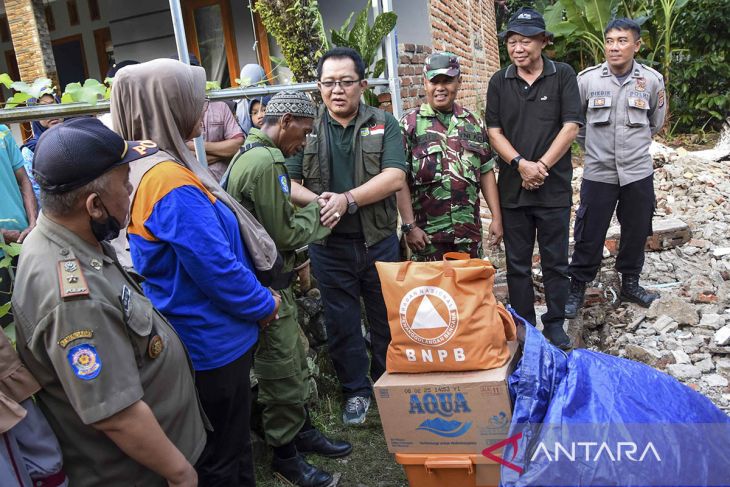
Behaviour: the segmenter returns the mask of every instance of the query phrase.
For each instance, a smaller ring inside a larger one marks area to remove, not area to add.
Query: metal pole
[[[392,111],[394,116],[399,119],[402,115],[402,104],[400,86],[400,81],[398,73],[398,64],[397,37],[396,28],[387,35],[386,42],[386,61],[388,72],[389,85],[391,96]],[[393,12],[392,0],[382,0],[383,6],[383,12]]]
[[[179,0],[169,0],[171,16],[173,25],[179,61],[190,64],[190,59],[187,44],[181,7]],[[202,135],[194,139],[195,149],[197,161],[204,167],[208,167],[205,151],[205,143]]]
[[[52,118],[62,118],[85,115],[94,115],[109,112],[110,108],[110,101],[100,101],[95,105],[81,102],[49,105],[20,106],[10,109],[0,109],[0,123],[4,124]],[[277,85],[255,86],[243,88],[239,87],[207,91],[207,98],[212,101],[218,101],[248,97],[271,95],[283,90],[311,92],[317,91],[317,84],[313,82],[284,85]],[[389,86],[389,80],[384,78],[368,79],[368,86]]]

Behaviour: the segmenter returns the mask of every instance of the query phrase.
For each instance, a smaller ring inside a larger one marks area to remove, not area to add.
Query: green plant
[[[662,74],[667,85],[669,84],[670,68],[675,53],[686,50],[674,48],[678,44],[675,40],[674,30],[681,11],[689,0],[644,0],[640,3],[646,10],[643,17],[649,19],[649,28],[643,37],[649,50],[647,61],[655,66]],[[639,13],[634,9],[634,15]]]
[[[550,32],[554,33],[557,40],[578,48],[580,63],[580,68],[602,62],[604,55],[604,41],[603,30],[610,19],[615,16],[619,6],[619,0],[559,0],[545,8],[544,15],[547,28]]]
[[[94,79],[88,79],[83,84],[79,83],[70,83],[66,85],[66,89],[61,98],[61,103],[85,102],[94,105],[101,99],[108,99],[110,95],[110,87]]]
[[[0,78],[0,83],[15,92],[7,101],[4,108],[9,109],[22,105],[27,105],[28,100],[37,99],[45,94],[54,94],[55,90],[51,80],[47,78],[39,78],[29,84],[22,81],[13,81],[7,73],[1,73]],[[66,89],[61,96],[61,103],[85,102],[95,106],[99,100],[109,99],[111,91],[111,78],[107,78],[103,84],[95,79],[88,79],[82,83],[70,83],[66,85]]]
[[[673,29],[674,43],[683,47],[682,51],[675,50],[669,70],[673,90],[669,100],[672,117],[672,132],[719,130],[724,120],[730,113],[730,65],[728,61],[730,54],[730,36],[717,34],[730,32],[730,2],[723,0],[690,0],[678,14]]]
[[[0,268],[8,268],[11,279],[13,274],[12,263],[13,258],[19,255],[21,247],[21,245],[16,243],[5,243],[3,239],[0,236]],[[9,302],[0,306],[0,318],[10,313],[11,303]]]
[[[357,51],[361,56],[366,67],[365,78],[376,78],[381,76],[385,70],[386,62],[384,58],[376,60],[377,54],[383,39],[393,30],[397,21],[397,15],[392,12],[380,13],[374,20],[372,26],[368,23],[369,3],[358,13],[351,28],[352,19],[355,14],[354,11],[339,29],[332,29],[330,35],[332,44],[342,47],[348,47]],[[364,98],[369,105],[375,106],[379,105],[378,99],[372,89],[367,89],[364,94]]]
[[[316,63],[327,48],[327,41],[322,31],[321,24],[321,18],[316,0],[257,0],[254,9],[258,12],[267,31],[274,37],[282,52],[284,58],[296,81],[304,82],[316,80]]]

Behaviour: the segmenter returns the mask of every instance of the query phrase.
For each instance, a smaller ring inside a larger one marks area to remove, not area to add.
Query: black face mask
[[[102,206],[107,214],[106,219],[101,221],[90,219],[90,224],[92,232],[96,239],[101,242],[102,241],[111,240],[117,237],[122,227],[117,219],[109,213],[99,195],[98,196]]]

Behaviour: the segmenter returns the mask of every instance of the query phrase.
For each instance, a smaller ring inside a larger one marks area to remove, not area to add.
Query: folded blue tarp
[[[523,357],[508,382],[515,406],[509,436],[502,455],[501,484],[507,486],[730,486],[730,418],[705,397],[669,376],[644,364],[584,349],[576,349],[567,354],[550,344],[541,333],[511,310],[518,325],[518,337],[523,344]]]

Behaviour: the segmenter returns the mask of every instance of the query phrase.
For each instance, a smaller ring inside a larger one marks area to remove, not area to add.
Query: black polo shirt
[[[553,61],[543,55],[544,68],[542,73],[531,86],[518,75],[516,67],[512,64],[494,74],[489,83],[486,107],[486,123],[488,128],[501,128],[505,136],[519,154],[527,160],[535,161],[544,155],[565,123],[573,122],[583,126],[583,117],[575,71],[567,64]],[[528,191],[521,187],[522,179],[518,171],[499,158],[499,174],[498,183],[501,206],[508,208],[527,206],[556,207],[569,207],[572,203],[572,191],[571,184],[572,172],[571,155],[569,150],[551,169],[543,185],[538,190]]]

